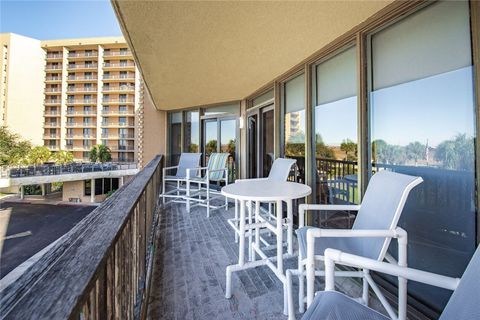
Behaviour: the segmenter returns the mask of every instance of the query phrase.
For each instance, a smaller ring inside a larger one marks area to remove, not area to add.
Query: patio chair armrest
[[[345,253],[339,250],[329,248],[325,250],[325,272],[326,290],[334,290],[334,274],[335,264],[338,264],[361,268],[383,273],[394,276],[450,290],[455,290],[459,283],[460,279],[441,275],[429,272],[397,265],[367,258],[351,254]]]
[[[174,169],[178,169],[179,166],[172,166],[170,167],[164,167],[163,170],[165,171]]]
[[[301,227],[305,226],[305,211],[331,211],[335,210],[344,211],[357,211],[359,210],[361,206],[359,205],[335,205],[315,204],[301,204],[299,207],[299,227]]]
[[[198,168],[192,167],[194,168],[186,168],[186,178],[187,180],[191,178],[191,175],[190,174],[192,170],[194,171],[198,171],[196,172],[200,171],[201,167],[196,167]]]

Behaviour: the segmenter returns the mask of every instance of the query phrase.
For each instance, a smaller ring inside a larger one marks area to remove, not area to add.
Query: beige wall
[[[14,34],[0,34],[0,43],[3,54],[4,46],[7,45],[6,72],[6,87],[3,83],[3,72],[2,75],[2,81],[0,95],[5,94],[5,113],[4,125],[7,125],[11,131],[20,135],[25,139],[29,140],[35,145],[43,145],[43,109],[44,72],[45,54],[40,45],[40,41]]]
[[[84,181],[83,180],[79,181],[64,182],[63,187],[62,201],[69,201],[70,198],[78,198],[80,199],[82,203],[89,203],[91,202],[91,198],[89,195],[87,196],[84,195]],[[107,197],[104,195],[96,195],[95,198],[95,202],[102,202]]]
[[[167,119],[167,111],[160,111],[156,109],[152,100],[147,90],[144,90],[144,104],[143,113],[139,120],[143,122],[143,129],[139,131],[139,136],[137,140],[139,143],[139,159],[140,165],[144,166],[158,154],[166,155],[166,141]]]

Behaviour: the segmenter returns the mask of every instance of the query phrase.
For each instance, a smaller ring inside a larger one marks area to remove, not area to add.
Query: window
[[[106,79],[110,79],[110,73],[111,72],[107,71],[105,72],[104,73],[104,78]]]
[[[128,74],[127,71],[120,71],[120,77],[121,79],[125,79],[128,78]]]
[[[170,144],[169,148],[170,148],[169,152],[171,156],[170,162],[172,165],[176,165],[179,159],[180,155],[182,151],[181,144],[181,138],[182,116],[182,112],[175,112],[169,114],[169,122]]]
[[[108,128],[102,128],[101,131],[101,136],[104,137],[108,137]],[[106,144],[104,143],[103,143],[104,145]]]
[[[127,106],[125,105],[119,105],[119,111],[123,113],[126,113],[127,109]]]
[[[119,97],[119,102],[127,102],[127,95],[125,94],[120,94]]]
[[[108,102],[110,101],[110,97],[109,94],[104,94],[103,97],[103,101]]]
[[[67,114],[73,114],[74,112],[74,107],[72,106],[68,106],[67,109]]]
[[[83,122],[86,126],[87,125],[91,124],[91,117],[85,117],[83,118]]]
[[[128,64],[127,60],[120,60],[120,66],[124,67],[128,65]]]
[[[126,117],[120,117],[118,118],[119,120],[119,124],[121,125],[125,125],[127,124]]]
[[[83,140],[83,147],[88,148],[91,146],[91,141],[89,140]]]
[[[92,95],[84,95],[84,102],[89,103],[93,101],[91,101],[92,99]]]
[[[314,82],[313,87],[315,108],[314,109],[315,155],[315,173],[316,203],[341,204],[350,204],[359,203],[357,152],[358,139],[357,134],[357,84],[356,61],[356,47],[352,47],[319,64],[314,67]],[[339,211],[323,221],[328,224],[330,220],[335,223],[332,227],[348,228],[351,223],[349,215]]]
[[[83,131],[83,136],[86,137],[90,137],[92,132],[91,129],[92,128],[84,128]]]
[[[187,111],[186,114],[185,124],[184,143],[184,148],[185,152],[190,152],[195,153],[199,152],[199,141],[200,143],[199,136],[199,122],[200,120],[198,111]]]
[[[440,1],[372,35],[371,40],[371,86],[369,111],[370,115],[371,171],[388,170],[423,177],[424,182],[411,193],[404,209],[400,223],[408,232],[409,241],[408,260],[411,267],[455,277],[461,276],[475,249],[476,244],[475,149],[475,116],[473,75],[471,55],[469,5],[467,1]],[[451,292],[412,282],[409,285],[409,293],[417,299],[439,310],[443,308]],[[392,245],[391,252],[395,253]]]
[[[284,91],[283,98],[285,115],[284,118],[284,153],[286,157],[293,158],[297,160],[296,164],[297,168],[297,176],[293,178],[296,181],[304,183],[305,171],[305,75],[302,74],[288,81],[284,85]]]

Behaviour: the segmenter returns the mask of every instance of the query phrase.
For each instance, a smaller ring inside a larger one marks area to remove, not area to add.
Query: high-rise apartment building
[[[70,150],[76,160],[88,160],[91,148],[95,145],[103,144],[109,147],[114,161],[125,162],[141,161],[141,142],[136,140],[142,133],[144,96],[142,80],[131,53],[123,37],[111,37],[53,40],[41,41],[9,33],[0,34],[1,54],[0,125],[6,125],[12,131],[31,141],[35,145],[46,145],[51,151]],[[145,100],[148,105],[150,99],[147,94]]]
[[[139,125],[138,116],[143,100],[141,96],[142,86],[140,74],[135,65],[132,54],[122,37],[107,38],[77,39],[42,41],[42,48],[46,51],[45,74],[44,125],[44,144],[54,151],[63,149],[72,151],[75,159],[87,161],[92,146],[102,144],[111,148],[113,160],[133,162],[137,160],[138,147],[135,140]]]
[[[32,144],[39,145],[43,144],[43,127],[42,123],[43,115],[43,108],[42,103],[43,99],[45,51],[41,49],[41,41],[11,33],[1,33],[0,39],[0,126],[7,126],[9,130],[19,135],[25,140],[29,140]]]

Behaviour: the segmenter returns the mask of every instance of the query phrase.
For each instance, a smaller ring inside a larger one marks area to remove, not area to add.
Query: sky
[[[89,0],[77,1],[69,0],[47,1],[40,0],[34,1],[10,0],[0,0],[0,33],[10,32],[41,40],[111,36],[122,36],[120,28],[111,4],[109,0]]]

